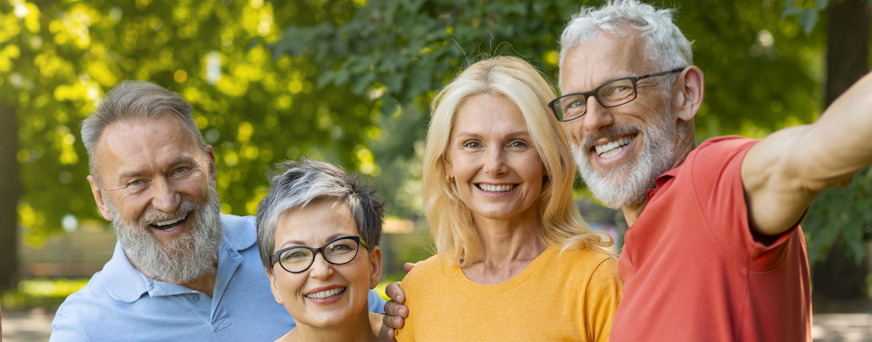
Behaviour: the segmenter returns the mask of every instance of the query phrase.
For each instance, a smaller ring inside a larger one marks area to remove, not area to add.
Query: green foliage
[[[0,1],[0,102],[17,107],[21,148],[18,154],[25,191],[19,207],[19,223],[28,229],[27,240],[38,245],[50,235],[61,231],[62,218],[69,214],[81,223],[101,220],[89,195],[87,157],[77,131],[80,121],[92,110],[94,102],[123,79],[149,80],[179,93],[194,106],[194,116],[208,142],[214,146],[218,170],[218,189],[225,213],[253,214],[267,184],[265,175],[275,161],[304,155],[327,160],[375,177],[379,171],[371,152],[365,146],[368,137],[379,134],[372,120],[379,115],[374,104],[342,86],[315,87],[319,67],[307,57],[271,59],[263,44],[251,41],[273,42],[282,35],[276,23],[303,22],[310,19],[343,20],[341,6],[354,8],[351,2],[308,4],[287,3],[276,5],[257,0],[241,1],[100,0],[89,2],[66,0],[29,3],[22,0]],[[217,57],[220,80],[208,80],[206,66]]]
[[[359,8],[347,22],[296,23],[286,28],[281,39],[268,46],[276,58],[287,55],[310,58],[319,65],[318,86],[350,87],[355,94],[377,99],[385,116],[380,126],[401,121],[399,134],[385,134],[373,143],[378,163],[393,181],[384,184],[389,196],[410,187],[396,185],[411,183],[397,179],[416,180],[416,173],[409,173],[407,162],[392,162],[415,160],[415,141],[420,142],[425,134],[427,106],[433,95],[463,67],[491,55],[514,55],[524,57],[555,82],[557,74],[558,38],[570,17],[579,10],[581,3],[567,0],[540,2],[502,1],[460,2],[445,0],[374,0]],[[821,35],[799,36],[800,28],[796,20],[782,20],[773,2],[741,1],[737,3],[703,0],[669,2],[664,5],[677,8],[678,24],[694,42],[695,62],[706,74],[706,101],[696,120],[699,140],[725,134],[737,134],[759,138],[783,127],[812,122],[819,115],[821,74],[820,69]],[[415,210],[403,202],[391,206],[393,214],[405,216]],[[387,158],[378,146],[395,146]]]
[[[797,16],[799,17],[799,21],[805,33],[807,34],[811,33],[819,20],[821,12],[828,8],[830,4],[841,0],[789,0],[785,2],[783,9],[782,17]],[[866,0],[868,4],[872,4],[872,0]]]
[[[872,239],[872,187],[872,168],[869,168],[854,177],[853,181],[847,187],[839,189],[831,189],[824,192],[815,200],[802,224],[808,244],[808,254],[810,263],[824,260],[838,237],[842,237],[843,248],[848,257],[852,258],[859,264],[866,255],[865,241]]]

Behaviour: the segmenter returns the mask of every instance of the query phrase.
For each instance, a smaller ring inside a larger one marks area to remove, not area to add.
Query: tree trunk
[[[16,157],[18,150],[18,141],[16,111],[14,107],[10,107],[0,104],[0,195],[0,245],[0,290],[17,288],[18,278],[18,261],[17,206],[22,189],[19,177],[19,164]]]
[[[826,104],[829,105],[853,84],[869,71],[870,15],[870,9],[863,0],[842,0],[831,3],[827,11],[827,36],[828,41],[827,66]],[[825,260],[814,265],[813,272],[814,293],[816,297],[836,299],[855,299],[867,297],[866,273],[868,258],[864,259],[861,264],[856,264],[852,259],[845,257],[840,237]]]

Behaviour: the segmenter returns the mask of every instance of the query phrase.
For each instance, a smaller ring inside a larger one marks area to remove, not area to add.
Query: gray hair
[[[82,140],[88,153],[90,173],[96,178],[99,185],[99,177],[96,171],[97,159],[97,145],[106,127],[115,122],[138,119],[151,119],[166,111],[174,113],[182,122],[184,127],[198,143],[201,150],[206,151],[207,146],[192,115],[192,108],[190,104],[181,98],[179,94],[149,82],[127,80],[122,82],[106,94],[103,100],[96,105],[94,112],[81,123],[81,132]]]
[[[275,231],[280,215],[288,211],[305,208],[309,203],[324,199],[333,199],[345,204],[351,212],[359,234],[368,249],[378,245],[380,239],[384,217],[383,203],[374,197],[375,191],[365,184],[358,183],[357,175],[351,176],[344,169],[328,163],[306,159],[298,161],[285,161],[277,165],[279,174],[272,178],[269,192],[258,205],[257,220],[257,241],[262,261],[266,269],[272,272],[272,266],[275,262]]]
[[[639,31],[646,44],[646,50],[648,62],[658,69],[651,72],[656,72],[685,67],[692,65],[693,61],[691,46],[692,42],[687,39],[673,21],[674,9],[659,9],[636,0],[610,0],[605,5],[598,9],[584,5],[579,12],[574,15],[562,34],[560,40],[561,50],[559,56],[559,64],[562,69],[566,54],[575,47],[597,37],[604,32],[621,37],[626,36],[628,27]],[[670,74],[664,78],[669,85],[673,84],[678,75]],[[563,87],[561,73],[559,86]]]

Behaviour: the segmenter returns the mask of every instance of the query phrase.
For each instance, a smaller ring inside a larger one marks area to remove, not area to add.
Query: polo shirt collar
[[[167,296],[193,292],[187,287],[155,280],[147,277],[133,267],[127,258],[119,240],[115,247],[112,258],[103,268],[102,273],[107,291],[112,298],[127,303],[131,303],[137,300],[147,293],[151,296]],[[242,217],[227,215],[221,215],[221,221],[224,228],[224,237],[219,248],[219,255],[224,249],[241,251],[252,247],[256,241],[256,233],[249,229],[239,229],[247,224],[253,224],[255,220],[254,216]],[[227,229],[231,226],[235,229]]]
[[[658,191],[671,179],[676,177],[684,163],[683,161],[681,164],[657,177],[655,181],[655,187],[649,190],[647,194],[647,202],[651,202],[651,201]]]

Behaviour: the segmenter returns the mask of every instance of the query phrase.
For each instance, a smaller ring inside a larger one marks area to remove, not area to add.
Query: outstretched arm
[[[762,140],[749,150],[742,163],[741,175],[744,187],[751,228],[756,233],[766,235],[778,235],[796,225],[813,200],[825,189],[847,186],[856,174],[872,163],[872,72],[863,77],[836,100],[815,123],[781,130]]]

